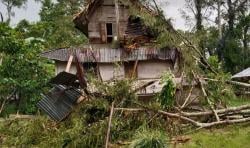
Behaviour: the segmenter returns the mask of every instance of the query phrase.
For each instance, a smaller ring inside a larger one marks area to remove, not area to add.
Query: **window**
[[[106,24],[107,38],[107,42],[110,43],[112,42],[113,38],[113,27],[112,23],[108,23]]]
[[[97,75],[97,64],[95,63],[83,63],[83,67],[85,72],[91,73],[95,75]]]

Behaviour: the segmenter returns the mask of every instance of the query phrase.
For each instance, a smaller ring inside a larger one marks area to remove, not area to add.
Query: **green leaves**
[[[15,54],[19,52],[21,48],[24,43],[22,39],[21,41],[21,37],[20,34],[19,34],[13,30],[8,26],[4,23],[0,23],[0,52],[8,54]]]
[[[160,92],[158,96],[158,100],[163,108],[169,109],[174,105],[174,101],[175,97],[174,99],[176,89],[176,85],[173,80],[174,76],[173,74],[169,73],[165,73],[162,77],[161,81],[164,85],[161,92]]]
[[[0,24],[0,31],[3,35],[1,33],[0,42],[0,52],[4,53],[2,64],[0,67],[0,100],[9,96],[12,91],[16,90],[20,103],[18,110],[23,113],[33,113],[38,109],[34,106],[40,97],[40,93],[46,89],[46,82],[53,72],[54,71],[49,71],[48,65],[45,60],[41,59],[38,55],[43,47],[40,41],[33,40],[29,41],[25,41],[23,37],[15,30],[9,27],[5,24]]]

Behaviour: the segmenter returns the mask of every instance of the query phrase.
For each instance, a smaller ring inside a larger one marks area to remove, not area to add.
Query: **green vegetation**
[[[43,43],[39,40],[36,39],[26,40],[20,33],[9,27],[5,24],[3,22],[0,26],[0,32],[1,36],[0,41],[0,51],[3,55],[2,60],[0,67],[0,102],[6,102],[7,98],[16,100],[17,105],[11,104],[7,104],[10,102],[7,102],[6,106],[10,106],[3,109],[3,110],[0,114],[0,116],[8,116],[8,114],[18,111],[21,113],[30,114],[34,114],[37,110],[36,103],[40,98],[40,93],[41,93],[47,90],[47,82],[52,74],[53,73],[53,69],[52,65],[48,64],[49,62],[45,60],[38,56],[42,49],[44,49]]]
[[[173,100],[175,99],[176,85],[173,81],[174,75],[170,73],[165,73],[162,77],[162,82],[160,82],[164,84],[164,87],[163,87],[161,92],[159,93],[157,98],[159,101],[162,107],[164,108],[171,109],[169,108],[173,107],[175,101]]]
[[[248,148],[249,146],[250,132],[250,125],[248,124],[245,124],[241,125],[236,125],[224,127],[210,129],[208,130],[202,130],[198,132],[191,134],[187,135],[191,138],[189,142],[182,144],[177,145],[177,147],[184,148],[201,148],[199,147],[208,148],[223,148],[221,147],[230,148]]]
[[[14,7],[22,7],[28,0],[1,0],[0,2],[6,5],[8,14],[6,22],[0,22],[0,147],[92,147],[96,148],[103,147],[105,142],[111,103],[114,102],[116,108],[121,108],[113,114],[110,138],[110,146],[117,147],[144,148],[149,147],[161,148],[174,146],[172,142],[174,138],[194,130],[193,134],[186,134],[192,138],[186,143],[176,145],[181,147],[249,147],[250,131],[249,124],[226,126],[218,126],[211,129],[203,129],[196,132],[193,126],[184,123],[178,118],[171,118],[160,113],[156,110],[173,111],[175,106],[174,100],[177,87],[173,80],[173,74],[166,74],[162,77],[163,89],[155,98],[147,102],[138,99],[132,87],[133,80],[115,80],[111,84],[102,82],[89,75],[88,81],[94,84],[100,96],[93,97],[76,107],[72,113],[62,123],[55,123],[46,116],[38,111],[36,104],[41,98],[40,94],[48,92],[50,88],[48,81],[53,75],[54,67],[52,62],[41,58],[39,54],[44,51],[51,49],[80,46],[88,42],[86,37],[74,27],[72,20],[75,14],[79,12],[82,6],[86,6],[90,0],[59,0],[55,2],[51,0],[37,0],[43,5],[39,13],[41,20],[35,23],[31,23],[26,20],[22,20],[14,27],[9,25]],[[217,81],[208,81],[204,87],[208,97],[207,102],[202,102],[202,107],[218,108],[222,106],[237,106],[250,103],[249,98],[238,98],[234,92],[238,89],[227,83],[233,74],[250,66],[250,43],[250,26],[249,1],[245,0],[186,0],[189,9],[194,10],[191,14],[195,21],[194,29],[189,31],[174,30],[170,19],[166,19],[161,9],[149,0],[140,0],[145,4],[153,8],[159,15],[153,17],[147,13],[145,8],[140,9],[126,0],[121,0],[131,5],[130,13],[135,16],[139,16],[155,38],[153,46],[161,48],[166,47],[179,49],[182,57],[179,61],[180,73],[185,72],[184,76],[188,77],[190,81],[197,80],[196,74]],[[9,114],[17,113],[34,115],[35,119],[16,119],[8,118]],[[204,23],[207,18],[204,14],[208,11],[218,14],[214,22],[206,26]],[[131,109],[136,108],[140,111],[127,111],[123,108]],[[204,122],[214,118],[204,117]],[[113,42],[112,46],[117,47],[118,42]],[[187,15],[187,21],[191,21]]]
[[[167,148],[168,142],[168,138],[165,134],[164,132],[155,130],[151,130],[146,128],[141,128],[143,129],[139,129],[139,131],[137,131],[133,139],[134,139],[130,145],[129,147],[132,148]]]

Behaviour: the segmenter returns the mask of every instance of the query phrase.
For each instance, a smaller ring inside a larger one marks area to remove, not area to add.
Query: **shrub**
[[[132,148],[167,148],[168,142],[167,144],[167,139],[168,139],[165,133],[162,132],[157,130],[152,130],[145,128],[141,128],[143,129],[138,130],[134,136],[134,140],[132,142],[129,147]]]

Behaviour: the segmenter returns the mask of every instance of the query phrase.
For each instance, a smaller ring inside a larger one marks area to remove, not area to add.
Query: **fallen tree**
[[[157,110],[153,109],[143,106],[143,108],[114,108],[115,111],[119,111],[136,112],[144,111],[148,112],[149,111],[158,113],[166,116],[170,118],[177,118],[182,120],[187,123],[190,123],[195,126],[199,128],[206,128],[218,125],[229,124],[239,123],[246,122],[250,121],[250,111],[246,109],[250,109],[250,105],[242,105],[244,106],[235,107],[231,107],[226,109],[214,110],[218,115],[219,116],[223,115],[224,116],[229,116],[236,115],[239,113],[244,113],[249,116],[248,117],[244,117],[237,119],[231,119],[233,120],[227,119],[222,119],[221,117],[219,121],[216,121],[218,120],[212,122],[206,123],[200,122],[198,119],[200,118],[192,119],[191,117],[209,116],[214,115],[214,112],[213,111],[201,112],[181,112],[183,111],[177,112],[169,112],[162,110]]]

